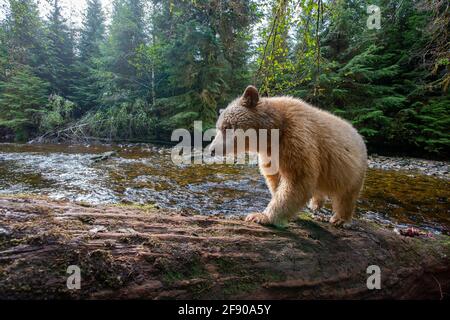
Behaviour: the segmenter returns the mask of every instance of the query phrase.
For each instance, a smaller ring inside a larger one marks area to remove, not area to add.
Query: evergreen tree
[[[348,1],[340,0],[326,4],[325,9],[320,6],[321,2],[303,1],[298,19],[299,27],[293,52],[287,54],[291,60],[281,60],[272,52],[266,57],[261,49],[262,64],[267,72],[262,72],[262,80],[271,92],[279,94],[294,94],[318,106],[336,113],[350,120],[366,138],[370,148],[380,150],[388,148],[407,151],[420,149],[443,154],[449,151],[448,118],[445,114],[448,110],[448,92],[445,88],[448,70],[443,59],[436,63],[437,55],[442,57],[444,32],[433,35],[429,32],[430,21],[436,19],[438,24],[448,26],[448,20],[443,19],[440,9],[422,10],[414,0],[397,1],[383,0],[372,2],[381,8],[382,14],[381,30],[367,29],[366,3],[358,0]],[[422,61],[429,59],[423,49],[431,47],[435,55],[430,58],[441,74],[431,72]],[[263,33],[264,46],[271,48],[277,45],[277,38]],[[429,41],[439,35],[439,47]],[[283,13],[277,20],[280,26],[286,18]],[[437,91],[438,85],[442,85],[443,91]],[[290,63],[294,65],[293,69],[289,68]],[[279,5],[284,1],[275,1]]]
[[[76,72],[77,74],[71,95],[74,101],[80,105],[82,113],[93,108],[98,104],[99,94],[101,87],[99,84],[99,60],[101,56],[100,48],[105,39],[105,19],[100,0],[88,0],[80,36],[79,51],[79,60],[76,64]]]
[[[105,19],[100,0],[87,0],[87,7],[83,19],[83,24],[80,36],[79,53],[81,62],[84,63],[89,64],[92,59],[100,57],[100,45],[103,43],[105,35]]]
[[[115,0],[113,3],[113,10],[112,19],[108,41],[103,48],[103,62],[104,72],[102,81],[104,82],[103,95],[103,102],[111,105],[126,101],[133,101],[138,98],[146,98],[148,90],[148,84],[144,83],[135,66],[138,49],[145,43],[145,32],[143,2],[140,0]]]
[[[154,116],[163,120],[157,123],[156,134],[160,136],[167,136],[173,128],[180,127],[192,128],[193,120],[202,120],[205,128],[213,126],[216,118],[218,106],[222,106],[241,91],[249,76],[247,62],[249,58],[248,46],[251,23],[255,20],[255,7],[252,2],[236,0],[227,2],[221,1],[217,2],[201,1],[196,2],[176,1],[170,2],[162,1],[155,1],[155,8],[153,14],[155,41],[154,46],[162,64],[156,76],[158,99],[153,109]]]
[[[18,70],[6,81],[0,82],[0,125],[12,129],[15,133],[17,140],[22,141],[26,140],[36,132],[38,128],[41,114],[45,111],[45,106],[47,102],[48,84],[36,76],[31,72],[29,67],[24,67],[20,70]]]
[[[9,9],[6,14],[6,18],[2,26],[4,31],[3,36],[3,43],[7,52],[7,56],[10,64],[10,68],[14,68],[14,65],[29,65],[37,68],[42,61],[42,52],[44,48],[42,45],[43,41],[42,26],[42,22],[39,17],[38,8],[34,0],[9,0]]]
[[[239,94],[246,85],[253,82],[265,93],[272,95],[286,94],[295,96],[349,119],[364,136],[371,150],[422,151],[447,156],[450,150],[449,123],[449,77],[448,6],[445,1],[411,0],[372,0],[381,10],[381,30],[367,28],[367,2],[360,0],[315,1],[273,0],[190,1],[178,0],[113,0],[112,20],[107,33],[100,0],[88,0],[79,38],[61,14],[60,0],[52,0],[50,13],[45,22],[41,20],[35,0],[8,0],[4,17],[0,22],[0,126],[14,130],[18,138],[37,134],[39,130],[49,131],[79,119],[87,135],[118,139],[168,139],[173,129],[178,127],[191,128],[194,120],[203,120],[204,129],[214,125],[218,110]]]
[[[47,26],[47,62],[44,77],[51,85],[51,89],[53,93],[66,97],[70,95],[74,77],[74,65],[75,61],[73,37],[71,31],[67,26],[66,19],[62,16],[61,7],[58,0],[53,0],[51,12],[48,17]]]
[[[41,114],[44,112],[48,93],[48,84],[36,76],[43,62],[44,47],[42,45],[42,25],[35,2],[31,0],[16,1],[10,0],[8,10],[0,32],[0,126],[11,129],[15,134],[17,140],[23,140],[36,132]]]

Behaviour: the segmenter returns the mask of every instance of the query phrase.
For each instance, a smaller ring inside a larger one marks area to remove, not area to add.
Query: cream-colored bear
[[[301,100],[290,97],[276,97],[268,98],[260,97],[256,88],[249,85],[242,96],[231,102],[221,114],[217,122],[218,133],[209,148],[216,148],[220,145],[225,146],[225,130],[247,129],[279,129],[279,140],[278,151],[279,163],[277,172],[269,172],[267,169],[272,160],[271,144],[268,140],[268,152],[259,152],[259,165],[273,197],[264,212],[248,214],[246,220],[264,224],[283,225],[311,200],[310,205],[312,209],[317,210],[323,205],[327,197],[331,198],[334,215],[330,218],[331,223],[339,225],[350,221],[354,212],[356,201],[363,185],[367,164],[367,153],[365,143],[353,126],[343,119],[312,106]]]

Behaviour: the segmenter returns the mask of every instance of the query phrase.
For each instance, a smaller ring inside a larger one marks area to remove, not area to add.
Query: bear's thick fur
[[[367,153],[365,143],[353,126],[343,119],[312,106],[301,100],[290,97],[278,97],[266,98],[260,97],[256,87],[248,86],[242,97],[232,101],[221,114],[217,122],[218,135],[210,146],[217,146],[227,129],[270,129],[279,129],[279,159],[278,172],[269,174],[266,169],[271,160],[270,145],[268,154],[259,152],[259,166],[273,197],[264,212],[248,214],[246,220],[264,224],[283,225],[311,200],[310,205],[312,209],[320,208],[327,197],[331,198],[334,215],[329,221],[334,224],[342,224],[351,220],[357,199],[362,188],[367,166]]]

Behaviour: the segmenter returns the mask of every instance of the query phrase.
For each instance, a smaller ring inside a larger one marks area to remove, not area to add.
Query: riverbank
[[[0,202],[0,299],[51,299],[55,298],[94,299],[110,298],[115,299],[139,298],[144,299],[220,299],[258,299],[262,298],[281,299],[440,299],[448,296],[450,285],[450,237],[443,235],[404,237],[368,221],[356,220],[350,229],[336,228],[326,222],[317,221],[304,214],[283,230],[264,227],[237,219],[227,219],[159,209],[149,206],[93,206],[62,201],[53,201],[43,197],[12,197],[2,196]],[[377,265],[381,268],[382,290],[368,290],[366,284],[367,276],[366,270],[369,265]],[[67,269],[71,264],[81,268],[81,290],[69,290],[66,285]]]
[[[390,170],[412,172],[417,172],[424,175],[433,176],[442,179],[450,180],[450,162],[446,161],[431,160],[415,158],[403,157],[390,157],[382,156],[375,154],[373,154],[368,157],[368,164],[369,168],[386,170]]]

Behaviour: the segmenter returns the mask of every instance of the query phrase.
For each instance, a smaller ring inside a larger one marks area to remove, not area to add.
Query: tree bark
[[[45,198],[13,197],[0,197],[0,299],[60,299],[64,298],[83,299],[98,299],[102,298],[123,299],[137,298],[150,299],[267,299],[440,299],[448,296],[450,285],[450,239],[444,235],[425,238],[406,238],[368,221],[356,220],[351,228],[335,228],[327,222],[316,221],[305,215],[293,222],[284,230],[265,227],[235,219],[194,215],[184,212],[175,212],[148,206],[141,207],[123,206],[94,206],[49,200]],[[381,290],[368,290],[367,285],[367,268],[371,265],[378,265],[381,271]],[[81,289],[69,290],[66,285],[68,276],[67,269],[72,264],[81,269]]]

